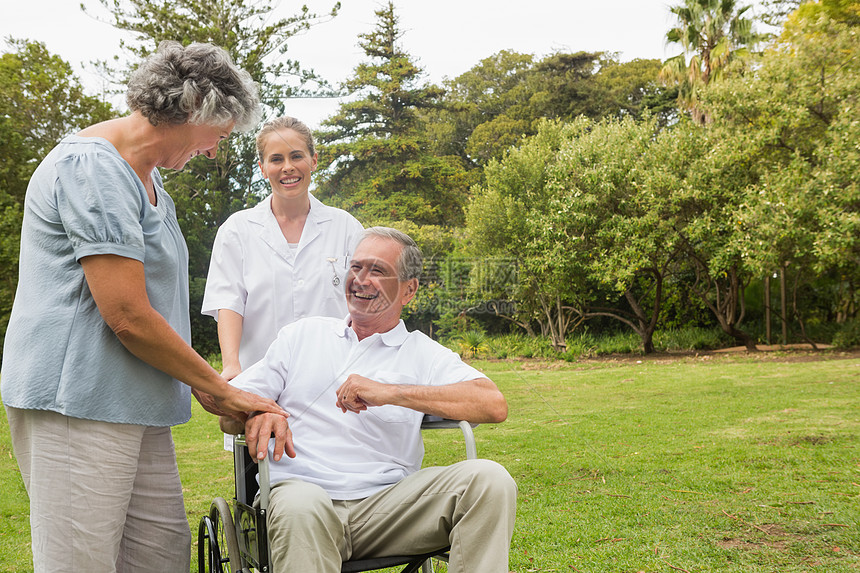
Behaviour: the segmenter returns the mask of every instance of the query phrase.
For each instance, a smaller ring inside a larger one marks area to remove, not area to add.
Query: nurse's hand
[[[236,377],[236,376],[242,372],[240,364],[224,364],[220,375],[229,381]]]

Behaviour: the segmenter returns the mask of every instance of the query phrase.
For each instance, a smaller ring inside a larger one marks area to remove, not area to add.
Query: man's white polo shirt
[[[276,400],[290,415],[288,420],[297,456],[293,459],[284,456],[280,462],[270,464],[271,483],[295,477],[319,485],[334,499],[362,499],[420,469],[424,451],[420,430],[423,413],[397,406],[371,407],[362,413],[342,412],[336,404],[336,390],[352,372],[379,382],[395,384],[442,385],[485,377],[482,373],[463,362],[457,354],[418,331],[408,332],[402,320],[390,331],[359,340],[346,319],[314,317],[298,321],[283,328],[263,358],[230,382],[237,387]]]

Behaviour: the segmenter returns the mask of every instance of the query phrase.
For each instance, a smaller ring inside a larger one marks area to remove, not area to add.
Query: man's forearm
[[[386,405],[395,405],[405,407],[431,415],[477,423],[497,423],[505,420],[507,416],[507,404],[505,398],[491,380],[484,378],[436,386],[412,385],[396,385],[381,383],[356,374],[351,374],[337,390],[337,404],[344,412],[349,411],[357,413],[372,407]]]
[[[453,384],[437,386],[397,385],[398,392],[390,403],[417,410],[428,414],[456,420],[464,420],[474,423],[499,423],[507,418],[507,404],[504,397],[493,382],[485,377]]]
[[[243,434],[245,430],[244,423],[232,418],[225,416],[221,416],[219,419],[219,425],[223,433],[235,435],[238,434]]]

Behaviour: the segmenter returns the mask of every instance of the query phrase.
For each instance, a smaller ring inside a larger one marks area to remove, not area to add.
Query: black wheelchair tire
[[[218,497],[214,500],[211,506],[209,515],[201,518],[198,534],[198,567],[200,573],[239,573],[243,571],[236,532],[228,502],[223,498]]]

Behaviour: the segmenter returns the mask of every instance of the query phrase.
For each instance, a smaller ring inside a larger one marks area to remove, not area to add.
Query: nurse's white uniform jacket
[[[311,316],[345,317],[348,313],[344,292],[345,277],[349,262],[363,227],[355,218],[345,211],[325,205],[311,195],[309,213],[298,245],[289,245],[271,211],[271,195],[254,207],[235,213],[219,228],[214,242],[201,313],[217,318],[218,309],[229,309],[243,316],[243,330],[239,354],[240,364],[243,370],[262,358],[282,327],[300,318]]]

